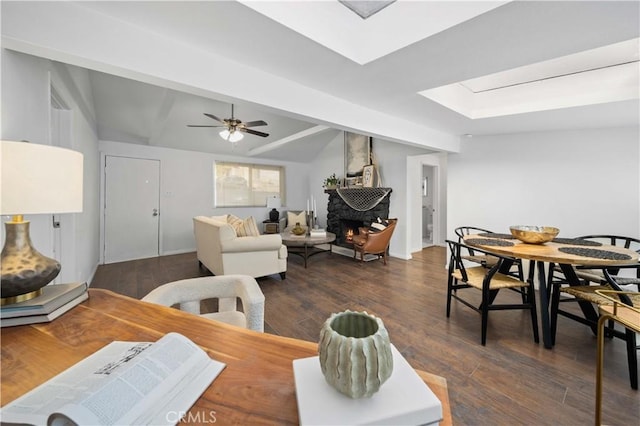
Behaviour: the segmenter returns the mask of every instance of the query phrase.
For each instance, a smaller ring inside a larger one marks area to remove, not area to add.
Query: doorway
[[[422,248],[432,246],[433,244],[434,211],[435,213],[433,197],[434,193],[433,183],[434,181],[434,166],[426,165],[422,165],[422,182],[421,186],[422,190],[421,204],[422,210]]]
[[[105,177],[104,220],[105,227],[104,262],[111,263],[144,258],[155,257],[159,255],[159,222],[160,164],[159,160],[153,160],[113,156],[105,156]]]
[[[446,230],[446,153],[435,153],[423,155],[407,157],[407,203],[408,221],[411,225],[409,229],[414,230],[407,232],[408,249],[411,253],[420,251],[427,247],[434,246],[441,246],[445,244]]]

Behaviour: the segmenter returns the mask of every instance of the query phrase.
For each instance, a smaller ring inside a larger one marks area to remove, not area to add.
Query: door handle
[[[159,209],[154,208],[153,211],[152,216],[157,216],[159,215],[158,210]]]

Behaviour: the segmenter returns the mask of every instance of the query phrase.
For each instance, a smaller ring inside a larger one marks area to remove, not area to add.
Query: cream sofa
[[[193,218],[197,255],[199,262],[215,275],[222,275],[239,274],[251,276],[255,278],[279,273],[282,279],[285,279],[287,264],[287,248],[282,243],[280,234],[269,234],[257,236],[237,237],[236,232],[230,224],[204,216],[198,216]]]

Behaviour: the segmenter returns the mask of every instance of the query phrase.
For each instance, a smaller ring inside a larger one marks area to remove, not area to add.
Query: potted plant
[[[339,183],[339,179],[337,178],[335,173],[324,179],[323,186],[324,188],[329,189],[334,189],[338,187]]]

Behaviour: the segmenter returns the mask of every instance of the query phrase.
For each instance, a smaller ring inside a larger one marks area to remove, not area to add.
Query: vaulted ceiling
[[[338,2],[240,2],[228,1],[178,2],[2,2],[3,47],[89,69],[100,139],[215,152],[295,160],[310,158],[343,129],[435,150],[456,151],[458,137],[467,134],[492,134],[617,126],[638,126],[640,110],[637,96],[603,103],[477,119],[472,119],[419,94],[420,92],[640,37],[640,2],[585,1],[549,2],[458,2],[434,1],[414,2],[398,0],[364,21]],[[215,129],[188,128],[186,124],[217,124],[202,114],[206,112],[228,119],[232,102],[236,105],[235,115],[245,121],[264,120],[269,125],[255,129],[269,133],[268,139],[249,135],[235,146],[219,138]]]

